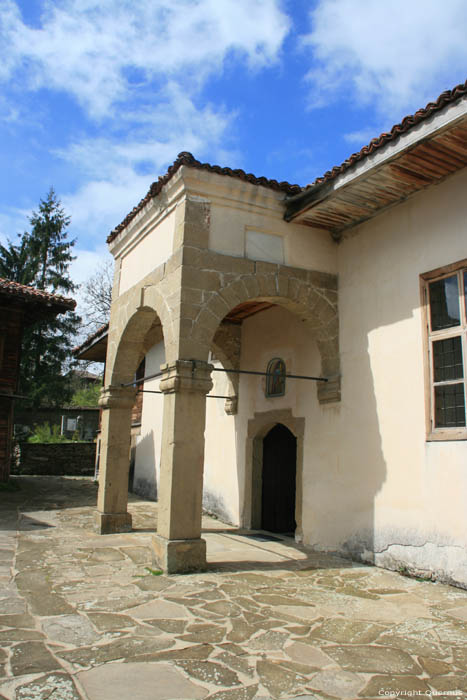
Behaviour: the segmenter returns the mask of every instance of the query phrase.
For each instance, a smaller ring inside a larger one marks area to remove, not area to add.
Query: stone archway
[[[131,437],[131,415],[138,389],[130,385],[134,378],[137,368],[150,345],[163,338],[162,328],[158,315],[154,309],[147,306],[138,307],[129,315],[129,305],[124,306],[120,304],[116,306],[111,319],[106,372],[106,383],[101,393],[99,404],[102,410],[101,427],[99,486],[96,518],[98,531],[103,534],[131,529],[131,515],[127,512]]]
[[[199,306],[199,310],[188,325],[180,344],[193,350],[200,359],[205,358],[222,321],[235,307],[250,301],[262,301],[283,306],[298,316],[313,330],[321,358],[322,374],[329,381],[318,384],[318,398],[320,403],[340,401],[340,366],[338,334],[337,279],[335,275],[269,263],[241,261],[247,265],[248,273],[235,275],[216,273],[216,259],[219,258],[219,270],[224,269],[226,256],[217,255],[210,251],[210,271],[203,277],[204,270],[198,268],[198,273],[210,286],[206,293],[207,301]],[[182,285],[182,297],[191,293],[191,288]]]
[[[245,462],[245,490],[244,509],[242,519],[244,525],[253,529],[261,529],[263,449],[263,440],[270,430],[277,424],[281,424],[288,428],[297,440],[296,458],[296,475],[295,516],[296,524],[295,537],[296,541],[301,542],[303,538],[302,517],[302,490],[305,419],[294,417],[290,409],[280,409],[255,414],[254,418],[248,421]]]

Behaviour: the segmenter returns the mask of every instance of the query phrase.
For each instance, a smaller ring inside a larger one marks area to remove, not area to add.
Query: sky
[[[0,0],[0,243],[28,230],[30,216],[52,185],[71,219],[70,236],[76,239],[72,276],[76,282],[84,282],[108,254],[105,238],[146,193],[151,183],[164,173],[180,151],[190,151],[203,162],[243,169],[256,175],[306,185],[396,123],[467,78],[467,2],[461,0],[191,0]]]

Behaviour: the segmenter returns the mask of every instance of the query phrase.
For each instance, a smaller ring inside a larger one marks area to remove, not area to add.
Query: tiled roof
[[[62,306],[67,310],[71,310],[75,308],[76,302],[72,299],[57,295],[52,294],[30,286],[23,285],[13,281],[4,278],[0,278],[0,293],[7,294],[12,297],[28,302],[34,302],[46,305]]]
[[[451,90],[445,91],[439,96],[435,102],[430,102],[424,108],[420,109],[412,115],[406,117],[399,123],[393,126],[390,131],[372,139],[369,144],[365,146],[358,152],[353,154],[340,165],[333,168],[322,176],[318,178],[304,189],[317,186],[334,179],[354,165],[384,146],[389,142],[396,140],[399,136],[406,133],[418,124],[432,116],[436,112],[441,110],[447,105],[456,101],[467,94],[467,79],[463,84],[459,84]]]
[[[281,191],[290,196],[299,194],[310,188],[323,184],[336,178],[351,167],[387,144],[396,139],[424,120],[428,119],[434,113],[441,110],[447,105],[456,101],[467,94],[467,81],[452,89],[442,93],[435,102],[431,102],[414,114],[406,117],[389,131],[373,139],[358,152],[353,154],[340,165],[335,167],[305,187],[283,181],[271,180],[264,177],[257,177],[240,169],[235,169],[202,163],[194,158],[190,152],[181,152],[165,174],[150,186],[148,193],[117,227],[113,229],[107,239],[108,244],[121,232],[151,199],[156,196],[182,165],[239,179],[259,186],[263,186],[277,191]]]
[[[86,346],[90,345],[102,335],[108,332],[109,327],[109,323],[107,322],[100,327],[93,333],[86,338],[80,345],[73,348],[71,352],[75,355],[82,351]]]
[[[284,181],[280,182],[263,177],[257,177],[240,169],[233,169],[207,163],[202,163],[194,158],[192,154],[188,152],[181,152],[165,174],[150,186],[148,193],[117,227],[113,229],[107,239],[108,244],[122,231],[148,202],[159,193],[165,184],[169,181],[182,165],[188,166],[199,170],[203,170],[225,176],[232,177],[259,186],[263,186],[276,191],[281,191],[289,195],[297,194],[302,191],[302,187]]]

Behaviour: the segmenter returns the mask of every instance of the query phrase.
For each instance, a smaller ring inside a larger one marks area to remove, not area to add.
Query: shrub
[[[70,406],[83,407],[97,407],[101,389],[103,384],[101,382],[78,390],[73,395],[70,402]]]
[[[28,439],[28,443],[63,443],[72,442],[64,436],[60,434],[60,429],[58,425],[54,425],[51,427],[48,422],[41,425],[35,425],[33,434]]]

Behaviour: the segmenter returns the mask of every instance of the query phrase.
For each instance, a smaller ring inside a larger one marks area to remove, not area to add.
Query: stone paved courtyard
[[[209,570],[204,574],[166,577],[155,573],[150,544],[156,517],[156,504],[132,498],[130,504],[135,531],[127,534],[99,536],[92,532],[96,487],[87,479],[31,477],[18,479],[20,491],[0,493],[0,698],[11,700],[162,700],[192,698],[239,700],[275,698],[367,698],[428,696],[450,698],[467,698],[467,591],[410,578],[327,555],[307,552],[289,540],[240,531],[207,517],[203,522],[208,548]]]

